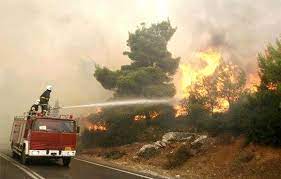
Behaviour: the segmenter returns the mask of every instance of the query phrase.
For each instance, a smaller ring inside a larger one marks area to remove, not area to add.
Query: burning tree
[[[214,112],[223,112],[227,110],[233,103],[237,101],[242,94],[243,94],[246,80],[244,71],[239,67],[229,62],[226,62],[221,59],[216,58],[217,62],[216,68],[208,71],[208,73],[203,73],[203,75],[197,75],[197,77],[190,85],[186,87],[187,96],[184,100],[183,104],[184,104],[188,111],[192,111],[195,106],[199,106],[206,111],[209,111],[212,116]],[[204,74],[209,74],[205,76]]]
[[[218,94],[216,83],[216,78],[213,78],[216,76],[207,76],[202,78],[202,81],[198,81],[198,82],[193,84],[190,88],[189,96],[187,100],[188,100],[188,107],[190,111],[191,109],[193,104],[202,105],[206,110],[211,111],[212,115],[215,110],[215,109],[218,105],[219,107]]]
[[[216,85],[218,93],[220,98],[226,100],[229,106],[230,106],[239,99],[239,98],[242,94],[244,90],[246,81],[245,73],[240,67],[229,62],[222,62],[218,67],[216,70],[214,74],[216,79]]]
[[[172,78],[176,71],[177,70],[180,58],[173,58],[171,53],[167,50],[167,44],[177,29],[172,27],[169,21],[164,21],[157,24],[153,24],[148,28],[143,22],[140,27],[133,33],[129,33],[129,38],[127,41],[127,45],[131,51],[125,51],[123,55],[127,55],[132,62],[130,65],[123,65],[120,70],[112,71],[105,67],[102,68],[97,65],[94,75],[96,79],[100,82],[105,89],[114,90],[114,97],[170,97],[174,96],[176,92],[174,84],[171,82]]]

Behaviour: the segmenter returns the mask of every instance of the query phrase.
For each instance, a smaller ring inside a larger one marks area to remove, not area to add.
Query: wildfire
[[[88,130],[91,131],[106,131],[107,130],[105,126],[100,124],[93,124],[89,126],[88,125]]]
[[[186,64],[180,64],[181,82],[181,91],[182,89],[181,96],[184,97],[188,97],[189,95],[189,89],[190,87],[195,81],[202,80],[203,77],[208,76],[214,73],[215,69],[219,66],[222,56],[219,52],[210,49],[204,52],[198,52],[195,56],[205,63],[204,67],[203,67],[199,69],[194,68],[192,65]]]
[[[80,124],[86,129],[89,131],[93,132],[98,131],[106,131],[107,129],[106,125],[105,125],[104,121],[103,121],[100,119],[99,118],[97,122],[97,119],[91,120],[90,121],[91,115],[90,113],[88,116],[80,119]],[[103,112],[102,108],[96,108],[95,113],[97,115],[101,114]]]
[[[106,131],[107,129],[105,125],[103,124],[97,124],[89,123],[89,125],[87,127],[89,131]]]
[[[183,106],[179,104],[178,104],[174,106],[175,112],[176,110],[175,117],[177,118],[181,116],[184,116],[188,114],[188,113],[187,109]]]
[[[158,112],[154,111],[150,112],[149,111],[149,115],[151,119],[157,119],[157,118],[160,114]]]
[[[146,119],[146,115],[138,115],[134,116],[134,121],[138,121]]]
[[[271,84],[267,85],[268,90],[275,91],[277,90],[277,85],[275,84],[269,83]]]
[[[204,63],[199,68],[189,64],[180,64],[179,68],[180,68],[181,79],[180,83],[181,87],[180,97],[186,98],[190,96],[189,95],[193,83],[200,81],[199,82],[205,77],[213,74],[218,66],[220,65],[222,57],[221,53],[212,49],[207,49],[209,50],[198,52],[194,55],[199,60]],[[175,118],[182,116],[189,114],[187,110],[184,106],[180,105],[175,105],[174,108],[176,111]],[[228,106],[223,102],[222,107],[223,106]]]
[[[153,120],[158,118],[160,114],[159,113],[155,111],[152,111],[148,113],[148,116],[144,114],[141,114],[134,116],[134,121],[138,121],[148,119],[149,118]]]
[[[257,73],[251,73],[253,74],[249,74],[247,78],[246,88],[250,90],[250,92],[257,92],[257,87],[258,87],[260,83],[260,79]]]
[[[229,104],[227,100],[225,99],[218,99],[219,103],[219,105],[214,108],[213,112],[224,112],[228,110],[229,108]]]

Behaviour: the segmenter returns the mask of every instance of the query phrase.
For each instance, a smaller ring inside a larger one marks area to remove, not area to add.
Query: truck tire
[[[13,151],[12,152],[12,158],[15,158],[13,159],[17,158],[17,153]]]
[[[17,158],[17,154],[18,153],[14,152],[13,147],[13,141],[11,144],[12,158],[15,158],[13,159]]]
[[[28,159],[25,153],[25,148],[23,148],[20,159],[22,164],[25,165],[29,164],[28,163]]]
[[[71,163],[71,158],[69,157],[64,157],[62,158],[63,164],[63,166],[68,167],[69,167],[70,161]]]

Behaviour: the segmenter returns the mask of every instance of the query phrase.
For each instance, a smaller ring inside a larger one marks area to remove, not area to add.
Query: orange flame
[[[218,106],[214,106],[216,107],[213,109],[213,112],[224,112],[228,110],[229,108],[229,104],[227,100],[225,99],[218,99],[219,103],[218,101],[219,105]]]
[[[103,124],[91,124],[88,126],[88,130],[91,131],[106,131],[107,129],[105,125]]]
[[[204,52],[198,52],[195,56],[205,63],[204,67],[200,69],[196,69],[192,66],[188,64],[180,64],[179,69],[180,67],[181,79],[181,90],[180,95],[183,97],[188,97],[189,95],[189,90],[192,84],[197,81],[202,79],[203,77],[208,76],[214,73],[215,69],[219,66],[222,56],[219,52],[218,52],[214,50],[210,49]]]
[[[144,115],[137,115],[135,116],[134,117],[134,121],[138,121],[146,119],[146,116]]]
[[[247,78],[246,87],[246,89],[250,89],[248,90],[253,93],[253,92],[257,92],[259,84],[260,84],[260,79],[257,73],[251,73],[253,74],[249,74]]]
[[[139,121],[144,120],[148,118],[153,120],[158,118],[160,114],[159,113],[155,111],[152,111],[148,113],[149,116],[144,115],[146,114],[141,114],[134,116],[134,121]]]
[[[154,111],[150,112],[149,111],[149,115],[151,119],[157,119],[157,118],[160,114],[158,112]]]
[[[272,83],[271,83],[267,85],[268,90],[275,91],[277,90],[277,85]]]
[[[187,109],[183,106],[179,104],[178,104],[174,106],[174,110],[176,111],[175,115],[175,119],[176,118],[183,116],[186,116],[188,113]]]

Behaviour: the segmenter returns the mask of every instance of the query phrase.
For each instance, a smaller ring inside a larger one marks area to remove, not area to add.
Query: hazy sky
[[[169,18],[173,26],[178,28],[169,45],[170,51],[176,56],[181,56],[181,63],[190,63],[193,51],[213,46],[221,50],[225,57],[235,61],[251,72],[255,69],[257,52],[264,50],[265,45],[279,37],[281,32],[281,4],[280,0],[255,1],[251,0],[99,0],[50,0],[46,1],[38,0],[0,0],[0,82],[1,98],[0,105],[0,126],[10,126],[13,116],[27,110],[42,92],[47,84],[52,84],[54,88],[53,99],[59,99],[62,104],[66,105],[85,104],[93,102],[106,100],[110,93],[104,90],[98,82],[93,78],[94,64],[96,63],[116,69],[130,61],[122,53],[126,48],[126,42],[129,31],[133,32],[138,24],[145,22],[149,24]],[[0,142],[4,140],[2,135],[7,133],[8,127],[4,130],[0,129]]]

